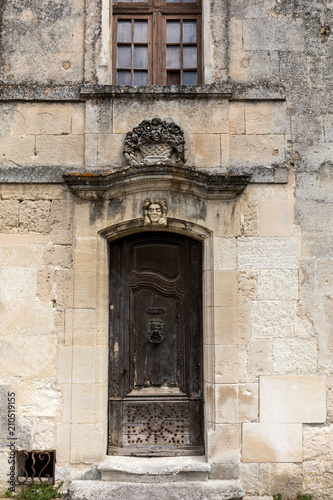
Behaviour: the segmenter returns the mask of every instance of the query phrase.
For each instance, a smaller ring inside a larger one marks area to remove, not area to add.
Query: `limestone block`
[[[73,350],[72,346],[58,346],[57,365],[57,382],[61,384],[71,383],[72,379],[73,357]]]
[[[205,220],[205,224],[209,229],[213,230],[216,237],[221,236],[230,238],[241,234],[241,219],[240,206],[237,201],[226,201],[221,204],[217,204],[215,201],[207,204],[207,214]]]
[[[238,414],[239,422],[252,422],[258,420],[258,383],[248,383],[246,384],[239,384],[238,389]]]
[[[247,165],[255,164],[256,165],[261,165],[264,163],[272,163],[276,164],[284,162],[285,154],[284,135],[280,134],[264,134],[262,135],[230,135],[230,150],[231,164],[236,166],[241,163]]]
[[[302,464],[282,463],[273,463],[268,465],[269,483],[269,493],[274,494],[279,492],[283,492],[284,497],[291,498],[295,495],[296,492],[304,492],[303,483],[303,471]]]
[[[17,233],[19,225],[19,209],[20,203],[16,200],[2,200],[0,203],[0,232],[5,233]]]
[[[216,356],[215,367],[216,375],[215,377],[216,383],[226,383],[230,384],[239,382],[244,372],[244,353],[238,346],[234,345],[217,345],[215,348]]]
[[[333,288],[333,263],[332,259],[322,259],[317,263],[316,270],[316,276],[317,286],[320,291],[325,294],[330,294]]]
[[[68,464],[70,459],[70,424],[57,423],[56,428],[56,435],[57,463],[61,463]]]
[[[81,271],[90,272],[97,272],[97,237],[76,237],[75,258],[75,268]]]
[[[333,425],[309,426],[305,425],[303,435],[303,460],[318,460],[333,461]]]
[[[274,424],[262,423],[243,423],[243,439],[242,460],[245,462],[302,462],[302,424],[284,424],[278,423]]]
[[[33,433],[32,442],[33,449],[42,450],[50,450],[55,448],[55,426],[53,417],[39,417],[34,419]]]
[[[52,303],[42,302],[37,298],[33,299],[20,300],[14,300],[5,303],[5,309],[2,313],[0,325],[0,335],[8,335],[9,331],[12,336],[26,335],[30,339],[29,342],[33,342],[33,338],[38,339],[42,336],[51,333],[52,329]],[[14,317],[16,321],[12,321]]]
[[[296,177],[296,195],[298,199],[305,201],[324,201],[330,203],[332,202],[332,176],[333,178],[332,167],[328,164],[324,163],[319,169],[313,172],[312,171],[306,172],[300,172]]]
[[[150,120],[154,117],[158,117],[168,122],[173,121],[178,125],[180,125],[180,118],[181,114],[179,101],[169,100],[138,100],[115,100],[113,104],[113,134],[125,134],[130,131],[139,124],[142,120],[146,119]]]
[[[5,241],[0,239],[1,249],[1,261],[3,266],[12,267],[36,267],[43,264],[43,248],[42,244],[35,244],[30,238],[38,235],[17,235],[20,239],[14,241],[11,239],[6,238]],[[24,239],[23,244],[19,243]],[[28,237],[29,236],[29,240],[23,238]],[[32,244],[28,244],[30,240]]]
[[[241,483],[245,491],[253,493],[259,493],[259,465],[255,463],[246,463],[240,462],[240,477]]]
[[[297,270],[281,270],[279,269],[269,270],[262,269],[258,274],[257,282],[258,292],[258,299],[261,300],[298,300],[298,274]]]
[[[230,134],[234,135],[239,134],[245,134],[245,106],[244,102],[230,102],[229,107],[229,128]]]
[[[61,398],[61,392],[51,379],[46,378],[42,374],[41,378],[16,380],[14,384],[14,389],[17,393],[20,407],[26,416],[51,417],[56,416],[60,408]],[[37,432],[36,428],[33,432]]]
[[[220,463],[211,463],[211,471],[209,475],[209,479],[222,480],[226,480],[239,479],[239,466],[238,464]]]
[[[250,340],[250,310],[248,304],[244,304],[236,307],[214,307],[215,340],[216,344],[221,345],[230,345],[234,344],[241,345],[247,344]]]
[[[222,307],[224,306],[231,307],[236,305],[237,287],[237,279],[236,272],[231,270],[224,271],[214,271],[214,302],[215,306]]]
[[[257,384],[241,384],[237,385],[216,385],[216,422],[219,423],[233,423],[232,424],[257,420],[258,416],[258,395]]]
[[[256,377],[259,375],[267,375],[272,373],[273,367],[272,351],[271,340],[267,339],[257,339],[252,342],[248,347],[247,352],[248,357],[247,360],[247,375],[251,377]]]
[[[95,421],[96,390],[96,384],[92,383],[83,384],[77,383],[72,385],[73,389],[72,398],[72,422],[81,424],[88,423],[94,423]]]
[[[275,373],[307,373],[315,372],[317,368],[317,338],[282,338],[273,340],[273,365]]]
[[[92,346],[96,345],[96,329],[97,325],[96,310],[94,309],[82,309],[78,308],[74,310],[74,331],[73,344],[77,346]]]
[[[251,307],[251,330],[252,336],[256,338],[265,337],[290,337],[294,335],[295,304],[291,301],[253,301]]]
[[[35,295],[35,273],[34,269],[24,268],[11,268],[7,267],[0,270],[0,280],[1,284],[0,291],[0,302],[7,302],[33,299]]]
[[[65,245],[67,244],[71,245],[73,242],[73,204],[71,200],[54,200],[52,203],[50,219],[50,237],[53,244]]]
[[[311,232],[320,230],[321,231],[331,233],[331,223],[333,216],[333,203],[324,203],[313,201],[297,201],[295,205],[295,220],[302,228],[305,231]]]
[[[79,167],[83,165],[84,159],[84,137],[81,135],[41,135],[36,137],[36,148],[35,165],[46,165]]]
[[[36,277],[36,294],[39,299],[45,301],[51,301],[53,298],[53,270],[46,268],[47,269],[37,270]]]
[[[63,268],[72,268],[72,258],[73,260],[72,254],[73,250],[70,245],[49,245],[45,248],[44,257],[44,266],[51,266]]]
[[[0,149],[2,153],[0,157],[0,165],[4,165],[13,166],[13,162],[19,165],[31,166],[35,164],[35,156],[34,152],[35,144],[35,138],[32,136],[19,135],[21,136],[0,137]]]
[[[71,132],[72,134],[83,135],[85,132],[85,109],[84,104],[79,103],[75,103],[77,104],[74,104],[71,110]]]
[[[96,430],[94,424],[73,424],[71,427],[71,463],[94,463],[102,461],[105,457],[105,445],[103,433]]]
[[[238,291],[239,301],[242,303],[246,302],[247,299],[253,299],[257,298],[257,273],[254,271],[243,271],[238,274]]]
[[[240,453],[241,431],[240,424],[232,425],[224,424],[226,425],[216,425],[213,431],[208,432],[207,441],[208,446],[207,453],[210,462],[219,463],[233,463],[238,462]]]
[[[230,165],[230,141],[229,134],[222,134],[220,135],[221,153],[222,158],[221,161],[221,165],[224,170],[228,169]]]
[[[231,18],[236,20],[241,19],[248,18],[252,19],[257,18],[264,18],[268,16],[270,12],[274,10],[275,4],[275,0],[259,0],[261,1],[253,0],[249,0],[248,2],[244,2],[241,0],[235,0],[230,6],[229,14]]]
[[[73,383],[84,384],[92,384],[96,382],[96,348],[86,346],[82,347],[75,346],[73,349],[73,362],[72,375]]]
[[[229,105],[227,100],[220,100],[213,99],[209,100],[197,100],[194,106],[192,101],[180,101],[180,127],[189,134],[214,134],[218,133],[225,134],[229,133],[229,125],[228,121],[229,117]]]
[[[317,423],[326,421],[326,376],[306,376],[260,376],[260,421],[273,423],[277,422],[286,423]]]
[[[287,238],[266,238],[260,237],[238,238],[238,264],[240,269],[263,269],[267,268],[276,269],[297,269],[299,264],[299,259],[300,245],[299,238],[295,236]]]
[[[262,50],[263,46],[267,50],[290,50],[296,52],[303,52],[305,48],[304,45],[304,39],[302,33],[302,21],[298,19],[292,21],[289,19],[285,22],[270,17],[266,19],[243,19],[243,41],[245,50]]]
[[[220,134],[189,134],[185,133],[186,149],[185,153],[186,163],[200,168],[216,168],[221,166],[221,153]]]
[[[242,19],[240,19],[230,18],[229,23],[229,50],[234,52],[238,50],[239,51],[243,49],[243,41],[242,37],[243,33],[243,24]]]
[[[291,183],[287,184],[251,184],[247,186],[246,190],[247,198],[249,203],[259,203],[260,201],[281,200],[292,200],[294,197],[294,189]]]
[[[259,232],[259,212],[257,203],[245,203],[244,206],[242,216],[242,224],[243,234],[246,236],[258,236]]]
[[[280,102],[245,102],[245,110],[246,132],[248,134],[284,134],[289,132],[288,121],[286,114],[285,104]]]
[[[98,135],[96,134],[86,134],[85,137],[85,166],[88,167],[94,167],[98,165]]]
[[[236,269],[237,247],[235,238],[219,237],[213,238],[214,246],[214,270],[231,270]]]
[[[18,103],[17,112],[21,114],[21,119],[15,121],[15,125],[13,130],[15,134],[40,135],[52,135],[69,134],[71,131],[71,126],[72,112],[73,105],[69,103]]]
[[[77,271],[75,274],[74,290],[75,306],[77,308],[96,308],[97,292],[97,277],[96,273],[92,272],[81,272]]]
[[[293,232],[293,227],[292,223],[293,215],[293,205],[291,201],[283,200],[272,200],[270,201],[261,201],[259,204],[259,231],[261,236],[291,236]]]
[[[333,375],[328,375],[327,378],[327,418],[329,422],[333,422]]]
[[[3,184],[2,189],[2,196],[1,194],[3,200],[31,200],[35,201],[42,200],[46,200],[61,199],[66,198],[68,193],[68,189],[66,185],[56,184],[18,184]]]
[[[125,134],[114,133],[112,134],[99,134],[97,141],[97,165],[100,166],[110,165],[116,167],[121,167],[126,166],[127,162],[123,155],[124,143],[125,138]]]
[[[47,234],[49,231],[49,222],[50,218],[51,202],[46,200],[34,201],[27,200],[20,203],[19,216],[20,232],[24,233],[29,232],[39,233],[43,233]]]
[[[73,271],[67,270],[56,270],[54,273],[54,282],[55,286],[54,289],[55,304],[60,307],[73,308],[74,293],[73,288],[74,288],[73,277]]]

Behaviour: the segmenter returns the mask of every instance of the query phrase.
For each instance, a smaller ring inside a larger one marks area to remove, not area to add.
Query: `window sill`
[[[221,84],[198,85],[152,86],[124,86],[102,85],[86,85],[81,87],[80,93],[80,97],[84,99],[101,97],[114,99],[117,98],[157,98],[161,97],[166,98],[222,98],[236,100],[285,100],[285,90],[282,86],[267,84],[254,85],[221,83]]]

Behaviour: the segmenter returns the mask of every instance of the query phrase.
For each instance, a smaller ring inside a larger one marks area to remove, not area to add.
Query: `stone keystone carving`
[[[159,199],[157,198],[153,200],[149,198],[144,201],[143,206],[144,221],[144,225],[167,225],[167,208],[166,203],[164,199]]]
[[[158,118],[154,118],[151,120],[144,120],[136,127],[131,131],[126,134],[125,141],[124,155],[130,165],[147,164],[152,164],[158,162],[175,163],[179,164],[184,162],[184,134],[180,127],[173,122],[168,123]],[[175,160],[170,159],[173,154],[175,156]]]

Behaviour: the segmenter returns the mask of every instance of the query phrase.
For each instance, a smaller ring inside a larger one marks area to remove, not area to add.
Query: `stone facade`
[[[68,481],[81,478],[106,458],[107,440],[108,336],[108,242],[122,235],[144,231],[142,204],[146,198],[166,200],[169,218],[165,229],[197,238],[203,243],[205,427],[205,448],[213,480],[238,479],[248,495],[294,494],[298,491],[311,492],[316,500],[333,498],[333,348],[332,335],[333,313],[333,196],[332,177],[333,127],[332,98],[332,4],[318,0],[289,1],[267,0],[203,1],[203,33],[204,85],[196,87],[117,88],[110,82],[110,8],[108,0],[3,1],[1,5],[0,133],[0,396],[2,417],[0,425],[0,478],[3,489],[8,487],[7,393],[16,393],[16,449],[57,450],[56,478]],[[89,196],[75,192],[62,175],[79,172],[89,177],[128,166],[123,154],[125,135],[142,121],[156,117],[177,124],[185,133],[185,166],[228,175],[246,174],[252,176],[241,194],[215,198],[171,184],[156,186],[148,177],[138,189],[120,187],[103,196],[92,187]]]

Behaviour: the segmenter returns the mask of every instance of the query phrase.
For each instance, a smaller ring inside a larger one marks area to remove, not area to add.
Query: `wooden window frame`
[[[146,2],[118,2],[113,5],[112,34],[112,82],[117,85],[117,28],[118,20],[124,19],[131,20],[135,20],[148,19],[148,85],[167,85],[166,50],[167,45],[166,38],[166,24],[169,19],[177,20],[196,20],[197,24],[197,66],[195,69],[197,72],[197,84],[202,84],[202,64],[201,35],[201,1],[191,2],[184,2],[182,0],[178,3],[166,2],[162,0],[149,0]],[[181,76],[183,73],[183,66],[181,61]],[[133,82],[133,66],[131,69]],[[183,43],[178,44],[182,47]]]

